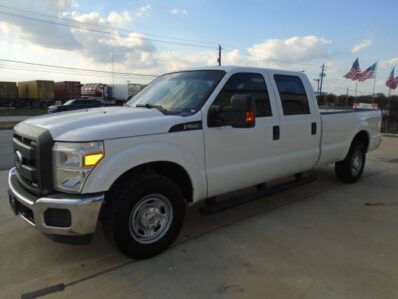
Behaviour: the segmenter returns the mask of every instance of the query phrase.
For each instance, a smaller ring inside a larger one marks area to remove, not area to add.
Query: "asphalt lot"
[[[12,141],[12,135],[13,131],[11,130],[0,130],[0,170],[8,169],[12,167],[13,161],[13,155],[12,144],[11,139]]]
[[[8,116],[0,116],[0,122],[15,121],[21,121],[25,120],[34,116],[34,115],[12,115]]]
[[[166,252],[151,259],[140,261],[128,260],[108,245],[99,228],[92,245],[76,246],[54,243],[13,215],[8,206],[6,179],[7,171],[0,171],[0,298],[19,298],[24,294],[54,286],[62,290],[49,294],[45,298],[261,298],[398,298],[398,216],[398,138],[386,137],[378,151],[369,154],[364,178],[358,183],[353,185],[341,184],[334,178],[333,167],[325,167],[315,171],[318,178],[316,182],[293,189],[216,214],[205,216],[200,215],[197,205],[189,209],[185,225],[176,244]]]

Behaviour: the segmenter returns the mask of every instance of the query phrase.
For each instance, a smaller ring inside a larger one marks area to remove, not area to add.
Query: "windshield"
[[[220,81],[226,72],[222,71],[212,70],[204,71],[189,71],[166,74],[156,79],[148,86],[133,98],[127,102],[127,106],[135,107],[140,106],[160,108],[165,111],[174,113],[185,112],[195,113],[200,108]]]

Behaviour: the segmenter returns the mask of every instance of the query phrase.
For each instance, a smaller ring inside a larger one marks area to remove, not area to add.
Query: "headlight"
[[[56,190],[76,193],[80,192],[87,177],[95,166],[99,163],[104,156],[104,148],[102,142],[74,143],[60,142],[56,142],[53,148],[53,163],[54,185]]]

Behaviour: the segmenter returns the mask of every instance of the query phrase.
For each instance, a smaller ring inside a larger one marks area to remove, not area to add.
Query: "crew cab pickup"
[[[107,238],[124,254],[133,258],[146,258],[164,251],[176,238],[183,223],[186,206],[229,192],[309,170],[322,165],[335,163],[335,173],[340,180],[351,184],[359,180],[364,169],[366,153],[377,148],[381,141],[381,112],[376,110],[320,111],[311,85],[305,73],[266,69],[241,67],[212,67],[170,73],[160,76],[123,107],[106,107],[66,112],[32,118],[18,124],[14,130],[15,167],[9,172],[9,199],[14,212],[44,233],[65,241],[86,239],[92,237],[100,221]]]

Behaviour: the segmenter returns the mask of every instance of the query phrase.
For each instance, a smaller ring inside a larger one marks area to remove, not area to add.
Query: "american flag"
[[[386,82],[386,86],[392,89],[395,89],[397,87],[398,83],[398,77],[394,79],[394,72],[395,68],[393,68]]]
[[[359,81],[364,81],[368,79],[373,78],[375,77],[376,67],[377,67],[377,63],[375,63],[372,65],[363,72],[362,72],[358,78]]]
[[[354,81],[358,79],[361,74],[361,72],[359,64],[358,57],[354,62],[351,68],[347,74],[344,77],[348,79],[354,80]]]

